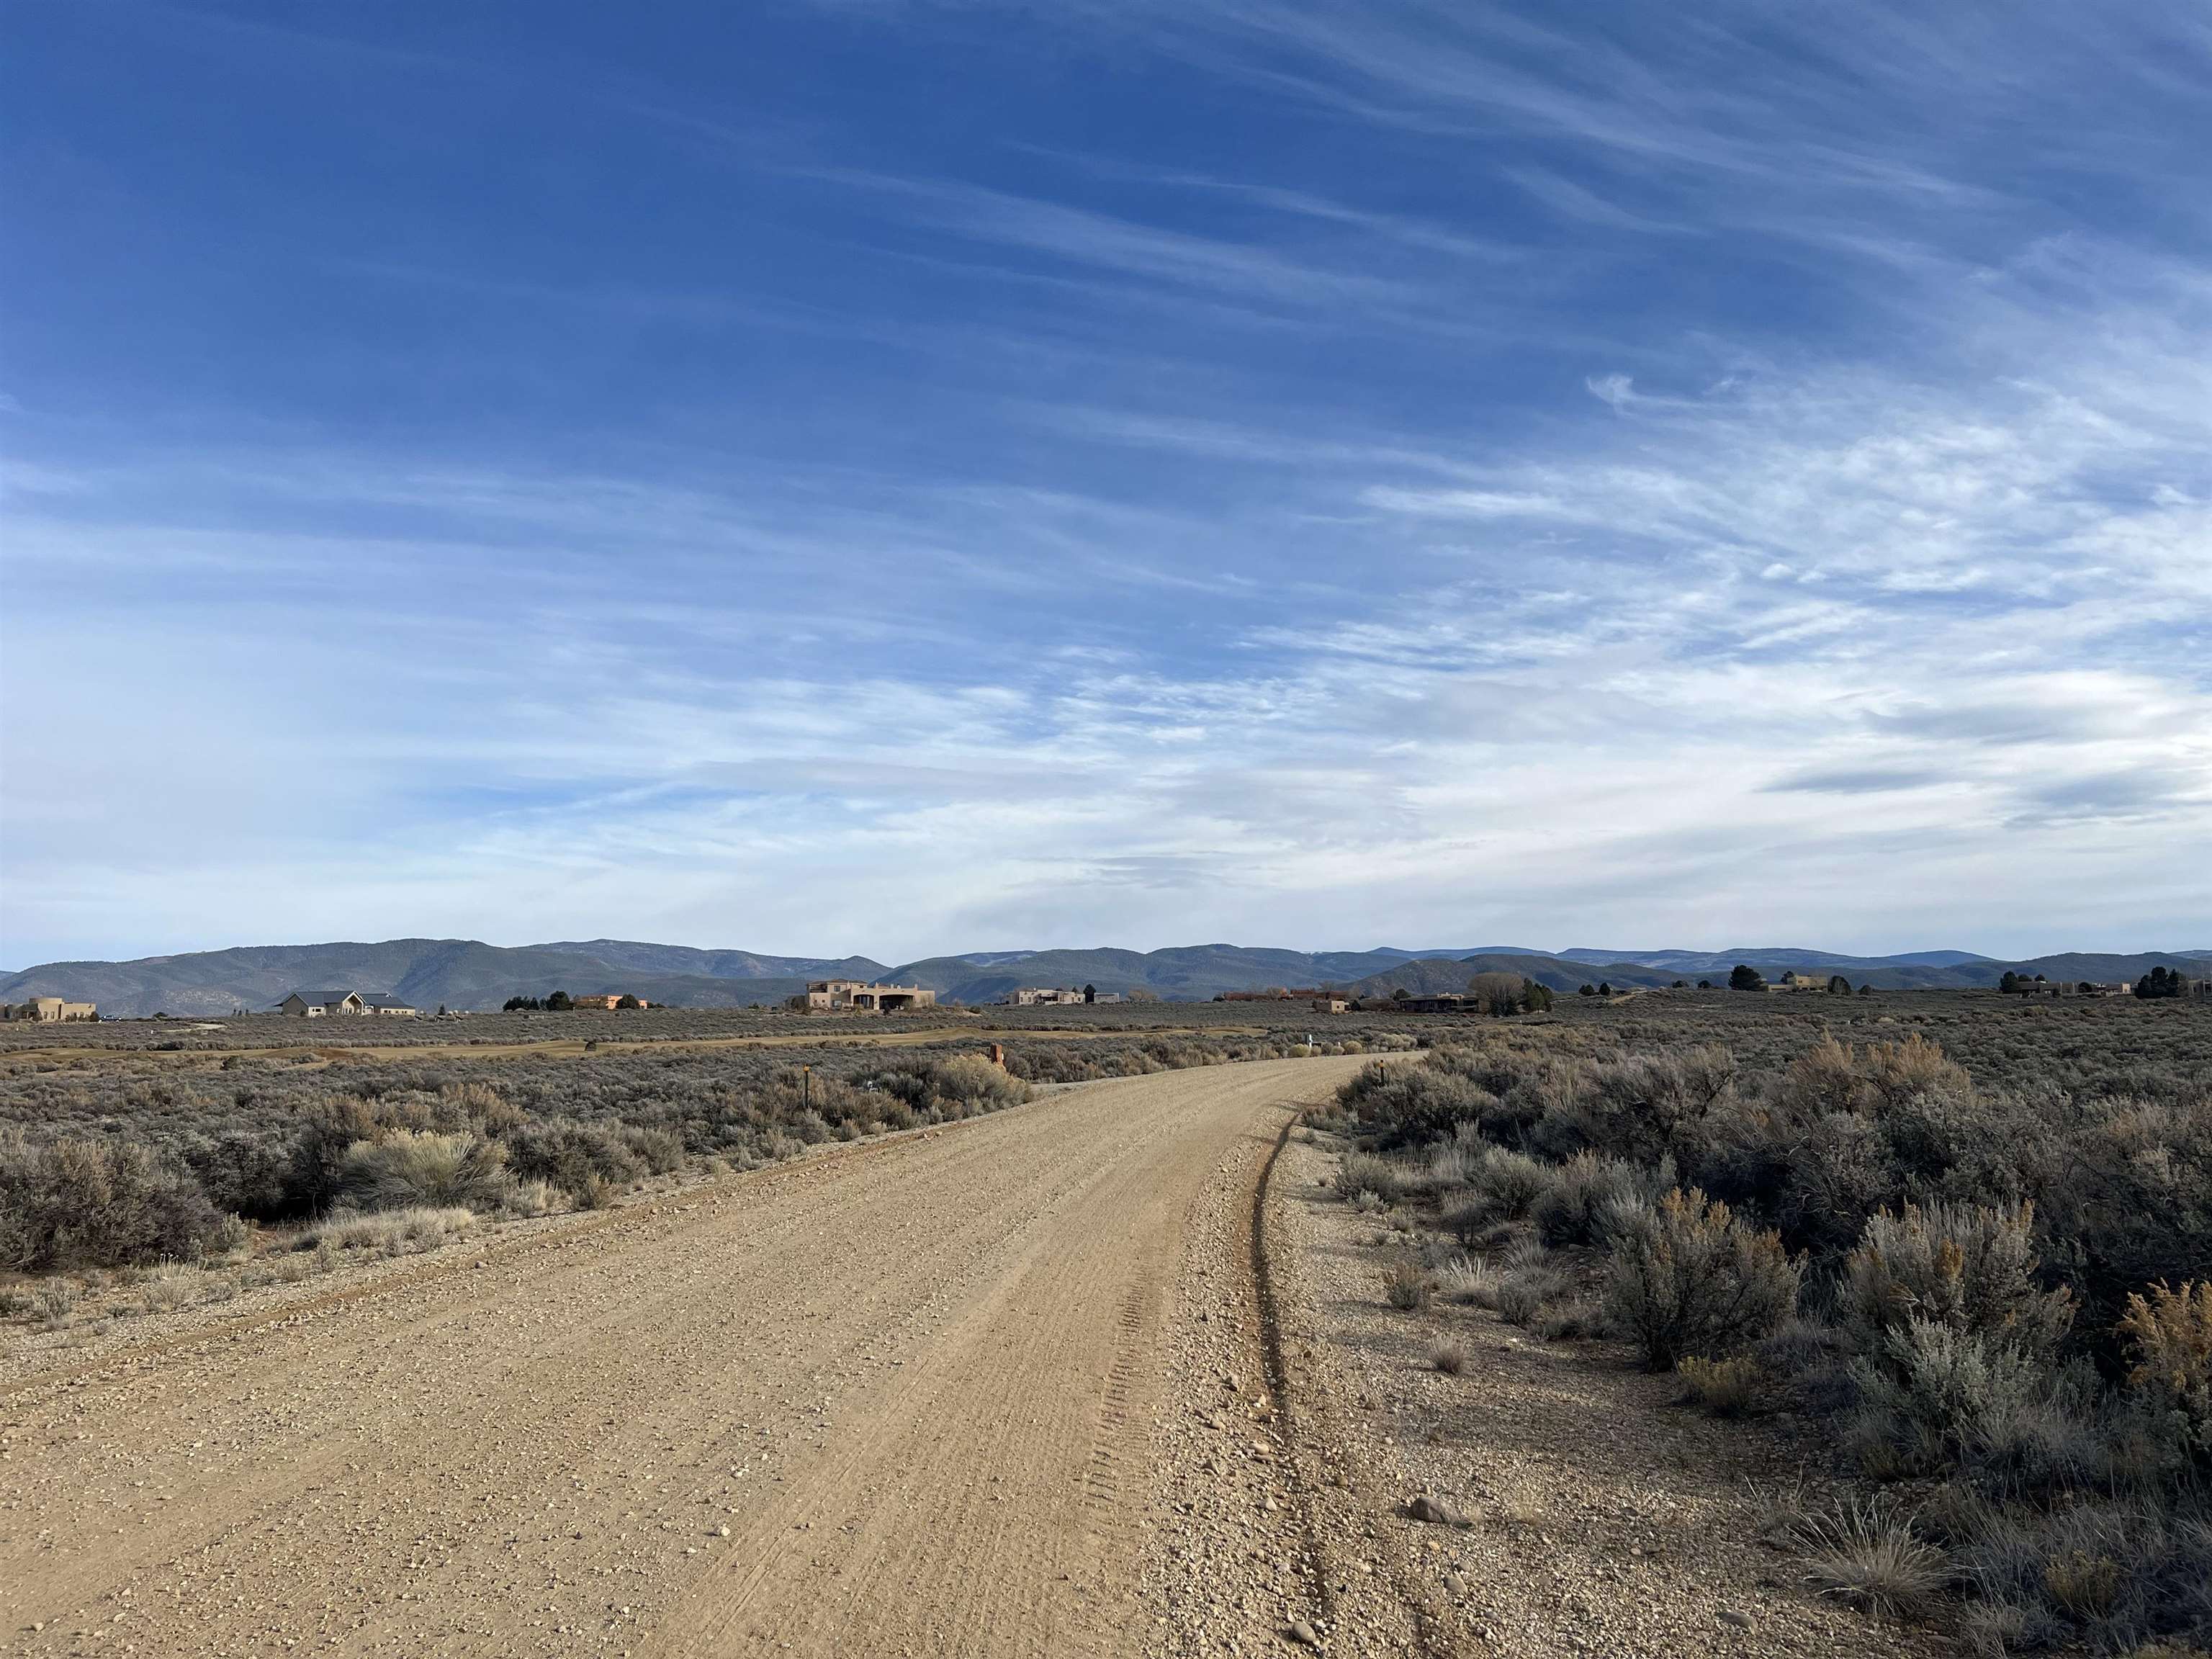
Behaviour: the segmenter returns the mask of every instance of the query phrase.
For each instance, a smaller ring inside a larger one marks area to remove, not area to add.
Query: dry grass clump
[[[1746,1417],[1765,1408],[1771,1396],[1771,1380],[1756,1359],[1740,1355],[1713,1360],[1696,1356],[1686,1356],[1677,1365],[1676,1375],[1682,1385],[1682,1398],[1718,1418]]]
[[[1419,1189],[1431,1193],[1444,1192],[1467,1185],[1480,1168],[1482,1159],[1482,1149],[1453,1142],[1442,1144],[1431,1153],[1419,1174]]]
[[[1446,1302],[1462,1304],[1481,1304],[1490,1279],[1486,1261],[1455,1251],[1431,1271],[1436,1293]]]
[[[471,1231],[477,1222],[476,1212],[465,1206],[452,1206],[399,1208],[365,1213],[345,1210],[336,1211],[301,1237],[301,1249],[373,1251],[392,1256],[433,1249]]]
[[[1416,1263],[1409,1261],[1401,1261],[1393,1266],[1384,1279],[1385,1297],[1390,1306],[1401,1311],[1416,1312],[1426,1310],[1431,1295],[1432,1285],[1428,1273]]]
[[[569,1206],[571,1196],[542,1179],[514,1182],[507,1191],[505,1200],[505,1213],[513,1217],[525,1218],[537,1218],[560,1212]],[[723,1170],[709,1170],[708,1173],[720,1174],[727,1170],[725,1165]]]
[[[1960,1635],[1968,1651],[1984,1659],[2003,1659],[2007,1654],[2045,1644],[2033,1611],[2011,1603],[1977,1601],[1965,1608],[1960,1618]]]
[[[1492,1284],[1487,1299],[1490,1306],[1508,1322],[1522,1327],[1533,1326],[1566,1287],[1565,1277],[1554,1270],[1541,1267],[1528,1267],[1504,1274]]]
[[[1433,1370],[1448,1376],[1458,1376],[1465,1370],[1469,1357],[1467,1348],[1458,1340],[1447,1338],[1431,1344],[1427,1352],[1427,1361]]]
[[[135,1286],[137,1297],[146,1311],[157,1313],[173,1311],[214,1299],[218,1285],[226,1297],[230,1293],[228,1285],[200,1268],[179,1263],[166,1263],[146,1273]]]
[[[2119,1562],[2110,1556],[2076,1548],[2046,1561],[2043,1568],[2044,1587],[2052,1603],[2069,1619],[2090,1626],[2108,1617],[2118,1605],[2126,1577]]]
[[[363,1210],[462,1207],[489,1212],[503,1207],[511,1189],[506,1146],[470,1134],[400,1130],[380,1140],[359,1140],[348,1146],[339,1165],[335,1195],[347,1207]]]
[[[1820,1594],[1880,1616],[1905,1619],[1925,1617],[1956,1575],[1952,1564],[1941,1549],[1920,1537],[1910,1517],[1881,1498],[1844,1501],[1828,1512],[1802,1516],[1796,1531],[1811,1553],[1806,1572],[1807,1581]]]
[[[1553,1301],[1566,1291],[1569,1280],[1552,1261],[1551,1255],[1540,1239],[1526,1236],[1516,1240],[1498,1257],[1493,1272],[1490,1263],[1455,1255],[1449,1297],[1492,1310],[1513,1324],[1526,1326],[1534,1323]]]
[[[1584,1299],[1577,1299],[1547,1307],[1531,1327],[1547,1342],[1592,1340],[1605,1334],[1605,1322],[1601,1308]]]

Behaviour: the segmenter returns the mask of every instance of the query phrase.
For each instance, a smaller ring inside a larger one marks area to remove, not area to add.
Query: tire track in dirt
[[[1135,1562],[1144,1528],[1146,1435],[1158,1407],[1187,1213],[1226,1157],[1276,1127],[1279,1102],[1322,1097],[1359,1062],[1313,1060],[1226,1066],[1091,1085],[968,1124],[728,1180],[346,1289],[16,1382],[0,1396],[0,1644],[12,1651],[536,1653],[1082,1654],[1133,1651]]]

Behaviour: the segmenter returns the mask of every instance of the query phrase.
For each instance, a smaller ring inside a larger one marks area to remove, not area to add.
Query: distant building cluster
[[[1784,972],[1778,981],[1768,984],[1764,988],[1771,993],[1790,993],[1848,994],[1851,989],[1849,981],[1841,975],[1820,975],[1790,970]]]
[[[790,999],[787,1006],[795,1010],[809,1012],[842,1012],[886,1013],[935,1006],[936,992],[916,985],[894,985],[847,980],[811,981],[805,993]]]
[[[1006,1006],[1027,1006],[1073,1005],[1117,1004],[1123,1000],[1121,994],[1098,991],[1094,986],[1086,985],[1079,988],[1042,987],[1018,988],[1005,999]]]
[[[580,1010],[615,1011],[644,1010],[653,1006],[647,1000],[625,994],[592,994],[571,996],[570,1007]]]
[[[1329,1014],[1341,1014],[1353,1010],[1356,1002],[1346,994],[1321,988],[1290,988],[1278,987],[1259,991],[1218,993],[1213,1000],[1227,1002],[1264,1001],[1272,1002],[1301,1000],[1309,1002],[1314,1012]],[[1392,1004],[1393,1008],[1402,1008],[1402,1004]]]
[[[42,1023],[62,1023],[96,1020],[97,1006],[90,1002],[75,1002],[51,996],[33,998],[20,1003],[0,1005],[0,1019]]]
[[[346,990],[331,990],[311,993],[295,991],[276,1006],[277,1014],[295,1018],[353,1017],[416,1018],[420,1013],[416,1008],[395,997],[386,994],[358,993]]]

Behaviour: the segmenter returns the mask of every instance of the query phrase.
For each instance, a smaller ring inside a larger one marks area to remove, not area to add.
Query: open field
[[[921,1040],[929,1033],[1102,1034],[1154,1032],[1164,1027],[1203,1029],[1288,1026],[1320,1019],[1305,1002],[1208,1002],[1029,1006],[938,1007],[908,1014],[796,1013],[784,1010],[653,1008],[649,1010],[489,1012],[448,1018],[383,1018],[333,1017],[307,1020],[262,1014],[228,1018],[118,1020],[64,1024],[0,1024],[0,1054],[23,1050],[211,1053],[271,1049],[469,1049],[592,1042],[650,1044],[786,1039],[819,1043]],[[1348,1017],[1352,1024],[1403,1017]]]
[[[211,1029],[167,1021],[0,1028],[0,1273],[100,1269],[235,1254],[244,1240],[227,1214],[260,1226],[298,1226],[336,1203],[359,1203],[339,1169],[350,1146],[407,1137],[444,1136],[441,1157],[491,1161],[480,1181],[421,1182],[422,1203],[459,1203],[483,1214],[535,1213],[587,1201],[680,1167],[757,1166],[812,1144],[960,1117],[1022,1097],[1022,1084],[1059,1083],[1302,1052],[1379,1052],[1457,1042],[1494,1024],[1467,1016],[1316,1015],[1298,1003],[1234,1002],[994,1011],[971,1018],[811,1018],[728,1011],[489,1016],[459,1021],[248,1019]],[[1907,993],[1865,997],[1652,992],[1611,999],[1562,998],[1556,1012],[1504,1023],[1532,1042],[1640,1048],[1721,1042],[1747,1069],[1782,1066],[1830,1031],[1861,1043],[1922,1033],[1989,1082],[2121,1094],[2203,1066],[2203,1007],[2108,999],[2036,1001],[1984,993]],[[118,1225],[53,1231],[70,1211],[114,1207]],[[43,1243],[7,1223],[36,1199],[50,1223]],[[86,1152],[68,1169],[41,1151],[66,1140]],[[1006,1072],[980,1063],[994,1043],[1006,1054]]]

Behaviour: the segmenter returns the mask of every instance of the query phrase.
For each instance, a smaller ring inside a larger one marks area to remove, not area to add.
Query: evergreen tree
[[[1764,988],[1765,982],[1762,975],[1753,966],[1740,963],[1735,966],[1729,976],[1729,988],[1741,991]]]

